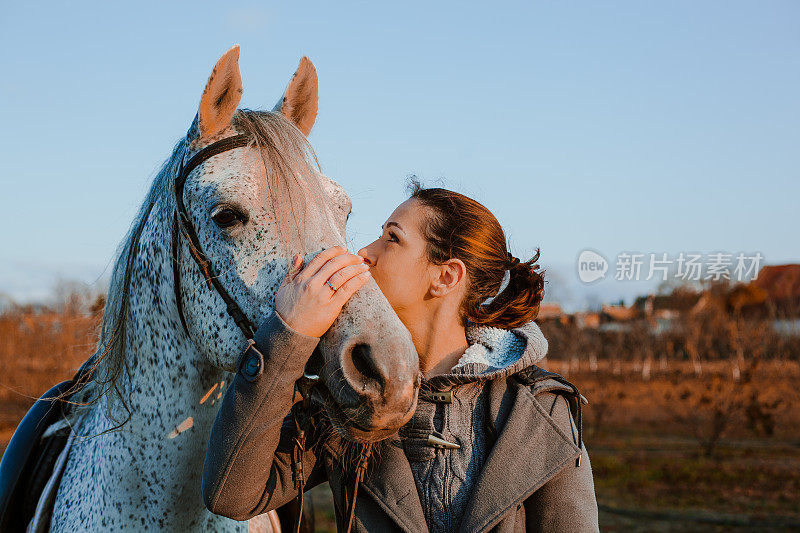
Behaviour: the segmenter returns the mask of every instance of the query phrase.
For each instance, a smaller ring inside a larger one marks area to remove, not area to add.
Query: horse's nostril
[[[372,351],[369,345],[364,343],[358,343],[353,346],[350,355],[353,365],[360,378],[366,381],[371,380],[376,382],[382,390],[385,385],[385,379],[383,375],[376,365],[372,355]]]

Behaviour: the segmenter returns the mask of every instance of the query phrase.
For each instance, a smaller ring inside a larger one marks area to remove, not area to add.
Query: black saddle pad
[[[46,429],[65,416],[65,407],[69,405],[53,399],[71,388],[84,373],[86,367],[85,363],[72,380],[64,381],[47,391],[29,410],[15,431],[0,461],[0,532],[10,532],[25,531],[36,510],[39,498],[53,471],[57,458],[66,445],[69,435],[63,432],[56,432],[46,438],[42,438]]]

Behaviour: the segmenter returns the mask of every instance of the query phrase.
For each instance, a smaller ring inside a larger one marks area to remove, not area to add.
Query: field
[[[800,377],[800,365],[794,362],[764,364],[757,376],[759,385],[768,390],[768,397],[761,400],[770,405],[781,399],[770,416],[776,423],[771,435],[760,427],[754,429],[746,408],[732,410],[726,427],[709,454],[708,441],[714,432],[716,414],[725,408],[727,390],[717,397],[714,382],[729,384],[719,378],[729,369],[724,363],[697,378],[688,364],[667,374],[655,374],[646,382],[635,372],[573,372],[568,376],[591,402],[586,406],[585,443],[592,459],[597,495],[607,531],[622,530],[713,530],[714,525],[726,531],[738,526],[743,531],[759,525],[773,529],[800,527],[800,439],[797,384]],[[550,364],[557,372],[567,365]]]
[[[557,357],[575,348],[566,346],[563,333],[543,327],[551,343],[551,355],[541,365],[570,379],[590,401],[584,408],[584,441],[592,460],[603,531],[709,531],[790,530],[800,528],[800,392],[800,363],[793,357],[774,358],[741,349],[734,358],[697,359],[677,350],[663,358],[657,353],[658,343],[652,342],[641,354],[635,347],[612,358],[600,350],[578,350],[579,356]],[[54,384],[69,377],[93,350],[101,303],[68,303],[53,309],[12,308],[0,316],[0,452],[4,449],[14,429],[34,400]],[[324,486],[314,490],[319,530],[330,530],[333,521]],[[795,349],[796,345],[781,345],[780,350]]]

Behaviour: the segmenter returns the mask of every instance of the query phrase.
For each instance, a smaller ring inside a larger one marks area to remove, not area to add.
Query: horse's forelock
[[[244,109],[236,111],[232,123],[236,129],[252,137],[264,172],[267,197],[279,232],[278,239],[281,255],[288,256],[304,251],[303,230],[309,219],[307,213],[324,210],[327,203],[325,192],[320,180],[320,166],[314,151],[304,134],[279,112],[257,111]]]

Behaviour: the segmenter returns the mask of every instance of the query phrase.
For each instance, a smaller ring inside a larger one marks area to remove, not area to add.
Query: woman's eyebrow
[[[386,227],[394,225],[402,231],[404,229],[398,223],[393,221],[390,221],[385,224],[381,226],[382,231]]]

